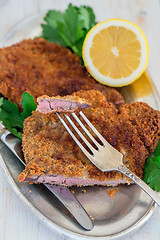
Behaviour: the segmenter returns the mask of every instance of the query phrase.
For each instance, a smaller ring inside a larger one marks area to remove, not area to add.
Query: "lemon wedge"
[[[126,20],[118,19],[111,19],[99,23],[92,28],[88,33],[84,41],[83,45],[82,54],[85,65],[89,73],[98,81],[103,84],[115,87],[119,87],[127,85],[131,83],[141,76],[147,67],[149,55],[149,50],[147,40],[143,32],[138,25]]]

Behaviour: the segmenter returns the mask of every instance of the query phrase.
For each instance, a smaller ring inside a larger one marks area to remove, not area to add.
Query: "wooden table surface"
[[[68,3],[71,2],[76,5],[86,4],[95,7],[96,16],[98,20],[110,18],[121,18],[130,20],[140,25],[147,37],[150,51],[150,55],[148,69],[155,85],[160,94],[160,18],[160,2],[157,0],[87,0],[72,1],[64,0],[8,0],[0,0],[0,40],[3,39],[4,35],[17,23],[26,17],[33,13],[52,8],[63,8],[67,7]],[[59,234],[50,230],[34,216],[31,212],[26,209],[13,191],[12,188],[7,181],[7,179],[1,166],[0,167],[0,240],[52,240],[63,240],[70,239],[62,234]],[[160,208],[157,207],[155,212],[151,219],[139,230],[136,233],[129,237],[123,238],[123,240],[156,240],[160,239]]]

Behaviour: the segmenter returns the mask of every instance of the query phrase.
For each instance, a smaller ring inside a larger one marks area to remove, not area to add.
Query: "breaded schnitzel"
[[[26,181],[38,183],[45,182],[47,183],[68,186],[79,185],[77,186],[96,185],[117,185],[120,183],[130,183],[130,180],[119,172],[108,172],[104,173],[97,169],[85,156],[68,133],[54,113],[50,114],[43,114],[36,111],[33,115],[26,119],[24,123],[24,132],[22,142],[24,155],[27,165],[25,169],[19,176],[19,181]],[[146,159],[149,154],[149,149],[145,141],[144,141],[148,127],[147,120],[149,111],[154,117],[154,123],[150,122],[150,133],[147,135],[151,134],[150,143],[151,141],[150,149],[154,150],[156,143],[160,138],[159,112],[154,110],[144,103],[138,103],[128,104],[124,106],[120,113],[118,111],[112,103],[107,102],[105,97],[101,92],[93,90],[87,91],[80,90],[72,95],[86,99],[90,102],[92,106],[83,110],[84,113],[91,122],[110,144],[124,155],[124,164],[134,173],[142,179],[143,173],[143,169]],[[135,121],[138,113],[139,118],[143,119],[144,124],[140,125]],[[135,111],[137,115],[133,115]]]
[[[116,105],[120,105],[124,103],[123,97],[121,96],[119,92],[114,89],[103,85],[94,80],[80,63],[80,58],[68,49],[54,43],[50,43],[40,37],[39,39],[33,39],[24,40],[12,46],[0,49],[0,92],[7,98],[20,106],[21,97],[24,91],[26,91],[33,95],[35,99],[41,95],[56,96],[58,95],[63,96],[71,94],[82,89],[87,90],[93,89],[100,90],[105,96],[108,101],[113,103]]]
[[[147,148],[149,152],[153,152],[157,145],[160,137],[160,112],[156,111],[150,107],[147,103],[141,102],[136,102],[129,105],[129,104],[124,105],[120,110],[121,116],[125,116],[131,123],[136,129],[141,139],[144,143],[145,147]]]

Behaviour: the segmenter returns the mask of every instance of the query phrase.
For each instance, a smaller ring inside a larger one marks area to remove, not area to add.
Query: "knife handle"
[[[93,229],[94,225],[92,220],[91,219],[88,214],[80,203],[67,187],[57,186],[48,184],[44,184],[59,200],[68,210],[81,226],[88,231]],[[0,131],[0,138],[4,144],[8,147],[21,162],[25,165],[22,155],[21,146],[21,140],[16,137],[7,130],[1,131],[1,128]]]

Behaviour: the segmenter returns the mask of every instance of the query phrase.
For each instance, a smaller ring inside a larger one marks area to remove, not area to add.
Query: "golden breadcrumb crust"
[[[24,123],[24,132],[22,141],[24,154],[27,165],[25,169],[19,177],[19,181],[27,181],[27,179],[35,176],[46,175],[60,175],[66,178],[70,177],[90,179],[102,181],[110,181],[114,180],[118,181],[125,178],[127,183],[129,180],[120,173],[116,172],[110,172],[104,173],[97,169],[85,156],[65,129],[55,114],[42,114],[38,112],[33,112],[33,115],[26,119]],[[150,121],[150,130],[147,136],[152,138],[146,142],[154,143],[149,146],[153,151],[160,138],[159,132],[160,130],[158,111],[154,110],[144,103],[140,103],[126,104],[119,112],[112,103],[107,102],[105,97],[101,92],[93,90],[87,91],[81,91],[74,93],[73,96],[77,96],[88,100],[92,104],[92,108],[84,109],[83,112],[97,129],[109,143],[124,155],[124,164],[133,172],[142,179],[145,161],[149,153],[149,148],[144,141],[148,127],[148,123],[147,119],[149,119],[148,112],[155,118],[153,124],[151,119]],[[143,119],[143,124],[141,125],[135,121],[138,117],[139,120]],[[129,111],[130,108],[133,111]],[[136,114],[133,114],[134,110]]]
[[[79,57],[68,49],[54,43],[50,43],[40,37],[36,39],[27,39],[8,47],[0,49],[0,92],[7,98],[20,106],[21,97],[24,91],[26,91],[33,95],[35,99],[41,95],[56,96],[58,95],[63,96],[71,94],[82,89],[85,90],[96,89],[102,91],[108,101],[112,102],[116,105],[120,105],[124,103],[123,98],[119,92],[114,89],[103,85],[94,80],[88,73],[85,68],[81,65]]]

